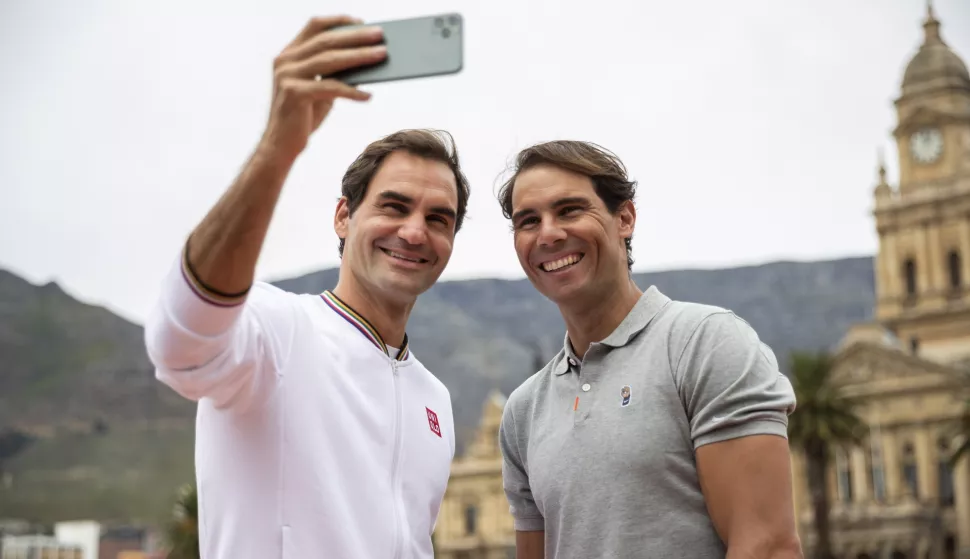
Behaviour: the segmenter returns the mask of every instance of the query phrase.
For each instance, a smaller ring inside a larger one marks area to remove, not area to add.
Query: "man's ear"
[[[341,197],[338,201],[335,212],[334,221],[334,230],[339,239],[346,239],[349,226],[350,215],[348,201],[346,197]]]
[[[619,222],[619,234],[625,239],[632,238],[635,229],[636,217],[636,210],[633,201],[628,200],[623,202],[617,210],[616,215]]]

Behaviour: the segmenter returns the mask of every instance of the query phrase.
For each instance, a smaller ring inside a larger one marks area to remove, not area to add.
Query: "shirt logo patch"
[[[631,387],[628,385],[624,385],[621,390],[621,406],[623,407],[627,406],[630,402],[631,398]]]
[[[431,431],[438,436],[442,437],[439,423],[438,418],[435,412],[426,407],[426,411],[429,424]]]

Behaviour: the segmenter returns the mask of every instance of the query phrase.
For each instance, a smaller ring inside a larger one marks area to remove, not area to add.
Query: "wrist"
[[[270,169],[275,169],[286,174],[295,162],[302,150],[297,150],[289,146],[284,147],[270,138],[263,138],[258,144],[254,153],[253,161],[262,167]]]

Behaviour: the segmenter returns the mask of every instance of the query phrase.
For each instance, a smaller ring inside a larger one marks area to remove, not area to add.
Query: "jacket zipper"
[[[397,559],[401,557],[403,550],[403,521],[401,517],[400,480],[400,457],[403,438],[401,393],[398,376],[398,365],[397,361],[392,361],[392,382],[394,387],[395,401],[395,422],[394,426],[395,438],[392,465],[392,487],[394,518],[394,551],[394,558]]]

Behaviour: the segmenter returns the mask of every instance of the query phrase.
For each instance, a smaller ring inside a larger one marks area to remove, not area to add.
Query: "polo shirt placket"
[[[588,419],[595,404],[597,394],[596,385],[598,374],[594,363],[588,363],[585,359],[581,360],[573,353],[567,337],[565,348],[568,356],[563,362],[558,372],[564,382],[569,382],[573,385],[576,396],[573,402],[573,425],[580,425]],[[588,357],[593,350],[594,343],[587,352]]]

